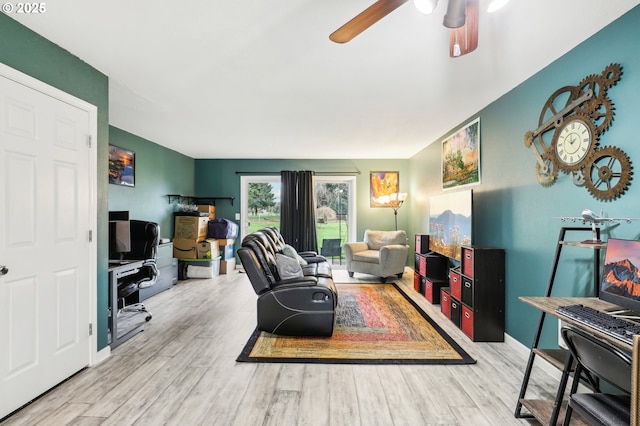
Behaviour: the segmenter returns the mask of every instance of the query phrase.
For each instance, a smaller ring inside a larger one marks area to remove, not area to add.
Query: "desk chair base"
[[[124,306],[123,308],[119,309],[118,314],[119,315],[123,312],[129,312],[146,313],[145,321],[147,322],[151,320],[152,319],[152,315],[146,308],[143,303],[135,303],[133,304]]]

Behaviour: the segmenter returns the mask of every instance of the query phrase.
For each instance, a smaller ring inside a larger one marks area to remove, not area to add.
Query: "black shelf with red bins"
[[[459,266],[449,268],[449,258],[427,250],[429,235],[415,234],[416,241],[414,288],[433,304],[440,304],[442,313],[464,332],[472,341],[485,342],[500,342],[504,340],[505,286],[505,251],[500,248],[472,246],[463,246],[461,250],[461,261]]]

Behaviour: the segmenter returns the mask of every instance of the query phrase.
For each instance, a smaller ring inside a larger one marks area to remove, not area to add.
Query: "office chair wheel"
[[[148,322],[152,319],[152,315],[150,314],[145,317],[145,321]]]

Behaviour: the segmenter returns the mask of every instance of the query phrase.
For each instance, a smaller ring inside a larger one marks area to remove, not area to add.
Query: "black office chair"
[[[568,347],[571,355],[576,360],[576,367],[568,405],[563,425],[569,425],[573,410],[579,413],[581,417],[591,425],[630,425],[630,419],[632,372],[632,358],[630,354],[594,336],[579,329],[571,327],[563,327],[561,331],[562,336]],[[594,389],[594,393],[576,393],[580,376],[583,376]],[[600,388],[600,381],[605,381],[620,392],[614,393],[609,391],[603,392]]]
[[[136,302],[127,305],[127,299],[142,289],[150,287],[156,283],[159,273],[156,263],[159,238],[159,227],[157,223],[137,220],[130,220],[131,251],[123,255],[123,260],[142,260],[143,264],[138,271],[124,278],[118,285],[118,314],[125,312],[133,312],[146,313],[145,321],[151,320],[152,315],[146,308],[143,303]]]
[[[341,243],[341,239],[323,239],[320,254],[326,257],[331,257],[332,263],[334,259],[334,256],[338,256],[341,264],[341,250],[342,252]]]

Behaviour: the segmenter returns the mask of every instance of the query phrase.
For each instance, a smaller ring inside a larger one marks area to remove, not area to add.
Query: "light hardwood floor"
[[[144,331],[115,349],[107,360],[78,374],[5,420],[0,425],[336,425],[499,425],[536,424],[532,421],[515,419],[513,415],[526,360],[522,354],[503,343],[473,343],[440,314],[439,306],[433,306],[413,291],[413,271],[408,268],[400,284],[478,363],[473,365],[348,365],[235,363],[236,358],[255,326],[255,296],[246,276],[241,273],[220,276],[213,279],[182,281],[172,288],[144,302],[154,316]],[[552,398],[557,381],[543,371],[534,370],[527,397]]]

